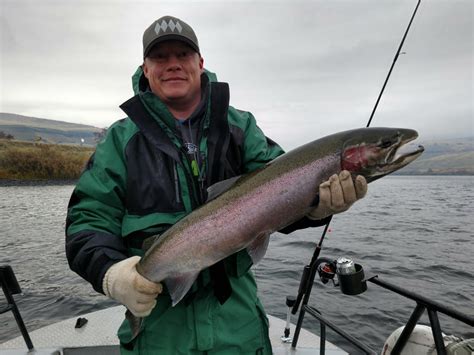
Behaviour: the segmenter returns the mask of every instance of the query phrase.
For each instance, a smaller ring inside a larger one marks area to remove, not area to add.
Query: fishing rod
[[[387,76],[380,92],[373,109],[366,127],[369,127],[370,125],[383,93],[387,83],[389,79],[396,62],[401,52],[401,50],[408,33],[419,6],[422,0],[418,0],[418,2],[413,13],[405,32],[397,51],[393,60],[392,64],[390,68]]]
[[[319,242],[315,249],[310,263],[305,266],[301,279],[298,294],[295,300],[291,302],[291,313],[296,314],[302,300],[304,305],[308,303],[309,298],[316,273],[316,263],[319,257],[324,239],[329,228],[329,225],[333,217],[331,216],[326,224]],[[388,73],[377,99],[367,124],[366,127],[369,127],[371,123],[379,103],[394,67],[397,61],[406,38],[420,4],[421,0],[418,1],[395,55]],[[304,315],[303,307],[300,314],[295,332],[294,340],[297,340],[302,323]],[[293,340],[292,348],[296,347],[296,342]]]

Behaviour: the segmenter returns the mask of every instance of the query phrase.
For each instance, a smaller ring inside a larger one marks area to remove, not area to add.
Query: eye
[[[392,145],[392,141],[390,139],[386,138],[384,140],[383,138],[379,146],[382,148],[387,148],[391,146]]]
[[[158,52],[154,52],[149,55],[150,59],[157,61],[161,61],[165,59],[167,57],[162,53]]]

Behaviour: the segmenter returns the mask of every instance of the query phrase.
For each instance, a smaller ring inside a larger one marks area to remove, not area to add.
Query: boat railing
[[[10,265],[0,265],[0,281],[3,292],[5,296],[6,301],[6,305],[2,306],[0,304],[0,315],[9,311],[13,313],[14,317],[24,339],[29,351],[32,351],[34,348],[32,341],[27,330],[17,306],[13,297],[13,295],[22,293],[20,286],[12,269]]]
[[[377,354],[381,351],[375,351],[325,317],[315,307],[308,305],[316,274],[320,277],[323,283],[327,283],[331,278],[336,286],[340,286],[342,293],[349,295],[356,295],[365,291],[369,282],[415,301],[416,305],[393,348],[390,355],[399,355],[407,343],[423,313],[427,311],[435,345],[438,354],[443,355],[447,353],[439,320],[438,312],[474,327],[474,316],[466,315],[439,302],[432,300],[425,296],[383,280],[377,275],[365,278],[362,266],[358,264],[353,264],[353,274],[340,274],[338,267],[338,260],[321,257],[313,260],[305,268],[300,283],[298,294],[296,298],[291,296],[287,297],[288,312],[296,314],[300,308],[297,323],[292,340],[292,348],[296,348],[304,317],[307,313],[318,320],[320,324],[320,354],[325,354],[326,336],[326,326],[344,338],[350,343],[366,354]],[[286,339],[290,339],[287,330],[285,330]],[[346,262],[350,259],[342,258]]]

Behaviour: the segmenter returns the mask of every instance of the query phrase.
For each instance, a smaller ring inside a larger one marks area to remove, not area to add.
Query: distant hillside
[[[81,144],[81,138],[85,140],[83,145],[90,146],[96,146],[98,134],[103,133],[103,129],[91,126],[25,116],[7,113],[0,113],[0,132],[14,136],[15,140],[34,141],[39,141],[58,144]],[[456,138],[419,141],[425,148],[424,153],[415,161],[398,172],[398,174],[443,175],[449,174],[458,175],[474,175],[474,136],[466,138]]]
[[[429,140],[421,143],[425,149],[424,153],[416,160],[412,163],[399,171],[399,174],[418,174],[441,175],[474,175],[474,136],[467,138],[456,138],[437,140]]]
[[[13,136],[15,140],[32,141],[40,141],[58,144],[82,144],[92,146],[96,144],[96,137],[103,129],[86,125],[46,119],[31,117],[8,113],[0,113],[0,131]]]

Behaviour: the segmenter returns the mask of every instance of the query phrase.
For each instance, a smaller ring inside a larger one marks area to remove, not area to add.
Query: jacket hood
[[[148,89],[149,85],[148,81],[143,72],[142,67],[140,65],[132,76],[132,83],[133,91],[135,95]],[[211,72],[206,69],[204,69],[204,74],[209,78],[209,82],[218,82],[216,74]]]

